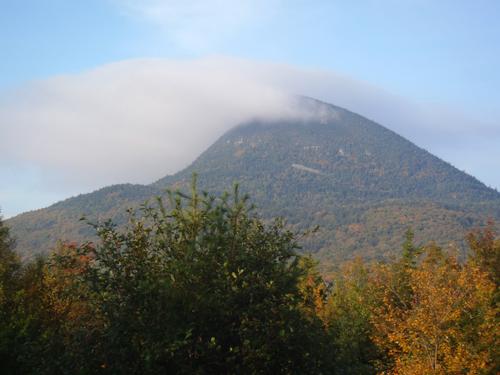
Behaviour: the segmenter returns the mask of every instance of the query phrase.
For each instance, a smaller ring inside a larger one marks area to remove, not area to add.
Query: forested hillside
[[[123,223],[123,208],[139,206],[147,199],[159,194],[166,188],[187,190],[193,173],[198,173],[200,188],[219,193],[235,182],[239,182],[242,192],[250,194],[263,218],[284,216],[293,230],[304,230],[319,225],[319,230],[303,242],[305,251],[314,253],[325,268],[332,268],[337,261],[349,259],[359,255],[373,260],[392,256],[408,227],[414,228],[417,244],[429,238],[437,239],[441,245],[455,244],[463,258],[465,250],[463,234],[469,229],[484,224],[488,218],[500,219],[500,194],[386,128],[349,111],[309,99],[303,99],[306,106],[316,110],[318,115],[295,121],[257,121],[241,125],[224,135],[186,169],[174,175],[163,178],[150,186],[130,185],[114,186],[64,201],[45,209],[23,214],[8,221],[18,240],[18,251],[25,256],[49,250],[58,238],[82,241],[89,235],[89,230],[77,219],[84,214],[90,218],[113,218],[119,223]]]
[[[98,237],[93,243],[61,243],[49,257],[22,263],[13,250],[8,230],[0,220],[0,373],[5,374],[312,374],[420,374],[497,374],[499,370],[499,299],[500,241],[492,226],[467,234],[469,256],[463,261],[431,242],[422,247],[414,245],[412,230],[406,231],[404,243],[393,251],[399,255],[394,261],[365,263],[360,259],[346,263],[326,279],[319,273],[315,260],[297,253],[299,235],[287,230],[280,219],[263,222],[251,208],[251,203],[235,189],[232,194],[215,195],[199,193],[194,186],[190,194],[172,193],[130,215],[127,226],[118,229],[112,222],[91,225]]]

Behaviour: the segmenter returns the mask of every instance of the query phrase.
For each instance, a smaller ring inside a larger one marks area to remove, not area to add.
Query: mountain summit
[[[125,208],[136,206],[167,188],[182,189],[188,187],[193,173],[197,173],[200,188],[217,193],[229,189],[234,182],[239,182],[242,191],[250,194],[263,217],[284,216],[295,229],[302,230],[319,225],[321,229],[304,240],[304,251],[312,252],[322,259],[324,265],[355,256],[370,258],[383,258],[398,253],[403,234],[408,227],[415,229],[417,242],[437,239],[461,246],[464,234],[471,227],[482,224],[488,217],[500,219],[500,193],[487,187],[475,178],[464,173],[384,127],[350,111],[311,99],[303,99],[302,104],[313,114],[297,120],[268,121],[257,120],[238,126],[225,134],[202,154],[187,168],[174,175],[165,177],[150,185],[116,185],[60,202],[45,209],[22,214],[7,221],[18,240],[18,250],[25,255],[48,251],[57,239],[78,240],[89,238],[90,232],[78,219],[83,213],[90,218],[112,217],[119,222],[125,221]]]

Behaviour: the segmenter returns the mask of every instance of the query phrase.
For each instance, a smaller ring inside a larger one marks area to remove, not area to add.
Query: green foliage
[[[15,298],[15,294],[18,286],[18,271],[20,267],[20,263],[16,255],[12,249],[13,242],[9,234],[9,230],[4,224],[0,216],[0,366],[0,370],[3,367],[9,367],[15,360],[14,355],[11,351],[10,345],[13,339],[13,333],[10,327],[10,321],[13,314],[13,309],[10,302]]]
[[[42,298],[44,285],[42,276],[44,264],[43,259],[38,259],[28,264],[23,267],[18,257],[12,249],[13,241],[9,234],[9,230],[0,219],[0,373],[5,374],[18,374],[29,373],[33,364],[55,362],[46,356],[57,352],[51,352],[52,346],[49,327],[54,323],[51,315],[45,307]],[[40,374],[52,372],[39,371]],[[45,369],[51,366],[40,366]]]
[[[433,243],[422,248],[414,246],[412,230],[407,230],[399,259],[386,263],[366,264],[360,259],[345,264],[325,281],[318,269],[318,261],[297,254],[297,237],[278,219],[265,223],[253,213],[246,197],[240,197],[238,190],[218,197],[198,192],[193,184],[190,195],[169,192],[168,197],[143,206],[140,212],[130,211],[128,225],[119,227],[111,221],[93,224],[99,241],[80,245],[61,242],[50,257],[21,264],[12,251],[9,233],[0,220],[0,265],[3,295],[0,301],[0,370],[2,374],[203,374],[207,373],[360,374],[498,373],[498,286],[495,282],[495,263],[498,240],[490,227],[468,236],[473,255],[464,265]]]
[[[88,244],[79,248],[79,254],[91,260],[78,278],[92,296],[93,313],[101,323],[98,328],[98,360],[87,362],[90,372],[99,370],[112,373],[294,373],[319,373],[326,368],[328,358],[322,356],[322,329],[318,319],[305,319],[300,310],[301,296],[296,285],[302,272],[296,253],[297,246],[293,234],[285,230],[281,220],[266,225],[250,214],[246,198],[240,198],[237,188],[232,196],[226,194],[219,198],[199,193],[193,188],[191,196],[170,192],[167,205],[160,199],[157,206],[145,206],[139,218],[132,215],[125,231],[120,231],[110,222],[94,225],[101,242],[96,245]]]
[[[0,215],[0,305],[7,299],[10,298],[14,291],[12,289],[16,283],[15,281],[16,275],[19,269],[20,265],[18,257],[13,249],[14,245],[14,240],[10,237],[9,228],[5,226]]]
[[[477,230],[469,233],[467,239],[470,249],[472,250],[470,255],[472,260],[484,271],[488,273],[498,288],[500,285],[500,239],[496,238],[496,235],[494,223],[490,221],[487,227],[482,231]]]
[[[411,273],[417,266],[418,257],[423,250],[415,246],[414,241],[414,234],[412,229],[409,227],[405,233],[405,239],[402,246],[401,258],[391,265],[393,276],[391,279],[392,297],[392,303],[403,309],[405,309],[409,307],[413,298],[413,292],[410,281],[411,277]],[[432,245],[427,248],[437,249],[438,253],[440,252],[440,248],[436,246]]]
[[[369,279],[369,268],[358,259],[353,262],[345,264],[341,271],[337,272],[332,281],[332,287],[326,304],[324,317],[332,343],[332,347],[335,351],[335,368],[339,374],[374,374],[376,369],[375,364],[382,358],[382,354],[372,340],[373,330],[371,319],[371,309],[379,302],[372,296]]]
[[[415,246],[414,241],[414,231],[409,227],[405,233],[405,240],[403,244],[402,258],[402,262],[406,267],[411,268],[415,268],[417,263],[417,257],[419,253],[419,249]]]

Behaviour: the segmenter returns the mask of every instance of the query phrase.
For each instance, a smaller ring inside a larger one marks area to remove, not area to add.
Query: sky
[[[500,2],[496,0],[354,0],[350,1],[292,0],[84,0],[0,0],[0,150],[0,206],[4,218],[49,205],[59,200],[118,182],[149,183],[185,167],[227,129],[252,117],[307,116],[295,107],[290,95],[307,95],[345,107],[384,125],[492,187],[500,190],[500,22]]]

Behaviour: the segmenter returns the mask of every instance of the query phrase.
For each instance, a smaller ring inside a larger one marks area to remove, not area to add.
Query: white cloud
[[[148,182],[186,166],[199,153],[230,127],[254,117],[296,116],[299,112],[291,106],[287,93],[277,87],[244,74],[238,67],[243,64],[236,60],[216,59],[204,59],[191,61],[135,60],[112,64],[78,75],[62,76],[35,83],[9,93],[0,103],[0,146],[10,163],[41,166],[46,171],[44,184],[91,187],[119,182]]]
[[[486,167],[485,160],[492,160],[491,150],[500,143],[500,127],[480,125],[479,120],[470,121],[459,112],[415,104],[370,85],[331,73],[300,69],[285,65],[264,63],[220,57],[192,60],[130,60],[107,65],[79,74],[56,77],[5,92],[0,97],[0,147],[2,154],[1,166],[15,166],[19,172],[36,169],[39,192],[58,191],[69,193],[87,191],[110,184],[125,182],[148,183],[186,166],[225,131],[238,124],[255,117],[270,118],[304,116],[303,111],[294,107],[289,94],[302,94],[337,104],[382,123],[463,169],[480,177],[493,186],[500,186],[500,174]],[[0,192],[15,190],[13,179],[0,180]],[[469,163],[462,168],[461,164],[466,158]],[[4,206],[6,197],[0,197]]]

